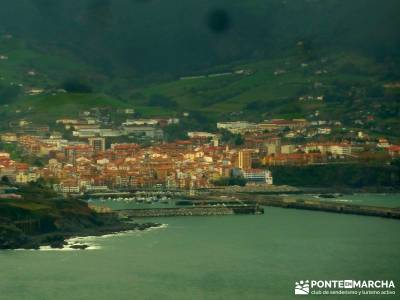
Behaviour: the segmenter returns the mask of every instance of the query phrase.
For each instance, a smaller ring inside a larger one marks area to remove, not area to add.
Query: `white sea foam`
[[[161,224],[160,226],[156,227],[151,227],[146,230],[146,231],[150,231],[155,230],[168,228],[168,224]]]
[[[42,246],[38,249],[41,251],[80,251],[83,249],[77,249],[72,247],[75,246],[88,246],[83,250],[96,250],[101,249],[101,247],[95,243],[91,242],[81,239],[73,238],[74,239],[70,239],[66,240],[66,246],[65,244],[63,248],[53,248],[50,246]]]
[[[337,199],[334,201],[341,202],[352,202],[352,200],[344,199]]]
[[[139,231],[141,230],[130,230],[124,231],[108,234],[97,236],[92,236],[74,237],[67,240],[66,241],[68,245],[84,244],[89,245],[89,247],[85,249],[89,250],[100,249],[102,248],[94,243],[96,240],[112,238],[113,237],[118,237],[125,236],[133,234],[140,234],[145,232],[152,231],[160,229],[164,229],[168,227],[168,224],[161,224],[160,226],[156,227],[151,227],[145,230]]]
[[[96,240],[109,238],[114,237],[124,236],[132,234],[136,234],[159,229],[164,229],[168,227],[167,223],[162,225],[158,227],[152,227],[142,231],[136,230],[130,230],[97,236],[91,236],[73,237],[66,240],[66,245],[62,248],[53,248],[50,246],[41,246],[38,250],[32,249],[14,249],[17,251],[81,251],[81,249],[75,249],[71,247],[73,246],[80,245],[84,245],[89,246],[84,250],[98,250],[102,248],[101,246],[96,243]]]
[[[39,249],[39,251],[74,251],[79,249],[75,249],[71,248],[67,245],[62,248],[53,248],[49,246],[41,246]]]
[[[88,241],[92,241],[100,239],[104,239],[114,237],[125,236],[131,234],[135,234],[150,231],[161,229],[164,229],[168,227],[168,224],[161,224],[160,226],[156,227],[151,227],[145,230],[139,231],[141,230],[130,230],[118,232],[107,234],[96,236],[92,236],[74,237],[67,240],[66,239],[67,243],[87,243]]]
[[[3,250],[6,251],[38,251],[35,249],[5,249],[7,250]]]

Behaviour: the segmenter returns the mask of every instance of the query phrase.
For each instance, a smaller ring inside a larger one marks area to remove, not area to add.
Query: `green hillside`
[[[399,112],[398,97],[400,93],[399,88],[384,88],[385,84],[397,82],[391,67],[384,63],[380,63],[368,56],[353,52],[345,51],[334,53],[328,51],[314,55],[306,51],[300,41],[280,56],[272,59],[240,61],[203,70],[189,73],[184,77],[147,84],[141,83],[134,79],[103,77],[93,69],[71,56],[44,55],[41,51],[29,47],[21,42],[12,41],[13,49],[9,44],[7,60],[0,61],[0,70],[2,77],[1,87],[16,88],[16,84],[23,84],[10,99],[0,99],[5,105],[0,110],[12,119],[24,117],[34,121],[49,120],[64,116],[76,116],[79,111],[93,107],[133,107],[144,116],[177,115],[185,111],[197,111],[209,116],[212,120],[242,118],[252,120],[259,120],[271,117],[306,117],[318,110],[324,117],[338,119],[353,119],[368,114],[368,109],[377,117],[396,126],[395,120]],[[60,90],[68,79],[72,78],[70,74],[76,74],[75,81],[90,89],[84,92]],[[40,88],[44,91],[37,95],[29,95],[30,88]],[[29,68],[31,60],[35,61],[35,68]],[[300,101],[301,97],[314,97],[304,101]],[[29,70],[35,70],[34,76],[28,74]],[[376,107],[371,108],[371,100]],[[322,96],[323,100],[316,100]]]
[[[63,0],[3,0],[0,12],[0,33],[10,33],[37,47],[63,56],[69,53],[111,77],[137,77],[166,78],[229,63],[235,61],[252,59],[261,60],[280,55],[299,40],[307,40],[314,51],[356,51],[381,60],[399,57],[399,36],[400,20],[398,16],[400,5],[399,0],[354,0],[350,1],[336,0],[195,0],[81,0],[77,1]]]
[[[383,85],[390,80],[387,67],[367,57],[352,53],[329,54],[313,59],[305,59],[294,50],[283,58],[244,63],[220,68],[216,70],[195,74],[191,78],[171,81],[159,84],[155,84],[134,90],[131,96],[135,104],[139,107],[148,107],[152,97],[162,95],[171,102],[176,102],[176,106],[165,105],[164,109],[169,111],[184,110],[197,110],[206,113],[223,115],[226,119],[228,113],[256,118],[264,117],[305,117],[317,110],[332,118],[342,117],[345,112],[356,109],[362,110],[368,108],[369,100],[376,98],[382,99],[385,104],[398,107],[395,100],[399,92],[395,89],[384,89]],[[299,97],[312,96],[314,100],[299,101]],[[250,74],[234,74],[235,70],[244,70]],[[216,72],[222,73],[232,71],[232,75],[228,74],[215,77]],[[317,100],[320,95],[324,97],[323,101]],[[374,89],[378,90],[378,95],[373,94]]]
[[[0,40],[0,81],[0,112],[4,117],[2,121],[11,120],[18,118],[27,118],[33,121],[42,123],[46,120],[52,120],[59,117],[77,115],[80,110],[104,106],[113,108],[128,106],[115,97],[106,95],[101,90],[106,77],[68,52],[63,52],[60,48],[59,53],[49,53],[43,48],[33,46],[18,38],[2,36]],[[83,93],[79,91],[66,92],[63,87],[68,80],[81,82],[96,90]],[[31,90],[42,90],[37,94],[32,94]]]
[[[19,102],[12,105],[12,109],[16,109],[22,112],[17,114],[35,122],[42,122],[45,120],[52,121],[60,117],[76,117],[80,111],[96,107],[121,108],[128,105],[112,97],[101,94],[78,94],[62,93],[52,95],[34,96],[26,97]]]
[[[75,56],[68,52],[61,49],[54,51],[50,51],[39,44],[33,45],[28,43],[23,39],[12,36],[4,35],[0,37],[0,55],[3,56],[0,60],[0,69],[1,85],[13,84],[23,84],[26,88],[31,87],[40,87],[55,86],[67,78],[72,77],[87,76],[91,75],[94,79],[96,73],[92,67],[80,60]]]
[[[395,132],[399,125],[397,120],[400,115],[398,99],[400,93],[396,83],[400,82],[399,22],[396,13],[400,3],[396,0],[368,0],[340,1],[304,0],[292,1],[266,0],[172,1],[119,1],[97,0],[67,1],[29,0],[21,2],[5,0],[0,14],[0,117],[2,122],[23,118],[41,122],[63,116],[76,116],[79,111],[96,106],[119,107],[132,107],[143,116],[178,115],[185,111],[201,113],[200,123],[210,121],[236,119],[260,120],[272,117],[308,117],[318,111],[321,117],[339,119],[350,125],[359,119],[363,121],[370,115],[379,122],[370,124],[371,130]],[[31,95],[31,90],[43,90],[35,96]]]

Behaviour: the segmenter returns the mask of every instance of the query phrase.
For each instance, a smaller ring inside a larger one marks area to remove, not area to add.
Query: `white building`
[[[319,134],[323,135],[327,135],[331,134],[332,129],[328,127],[324,128],[317,128],[318,135]]]
[[[243,133],[257,130],[258,129],[256,124],[245,121],[237,121],[235,122],[218,122],[217,124],[217,128],[220,129],[224,129],[229,131],[232,133]]]
[[[248,183],[259,184],[265,184],[272,185],[273,183],[273,179],[272,172],[268,170],[249,169],[251,170],[249,170],[243,171],[243,176],[247,181]]]
[[[155,119],[127,119],[125,123],[121,124],[123,125],[126,126],[154,126],[158,125],[159,121]]]
[[[205,132],[188,132],[188,134],[187,134],[189,138],[212,138],[216,137],[216,135],[211,133]]]

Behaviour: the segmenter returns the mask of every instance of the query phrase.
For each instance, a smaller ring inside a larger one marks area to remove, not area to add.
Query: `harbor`
[[[99,212],[106,213],[114,211],[127,213],[131,217],[187,216],[232,215],[241,213],[257,215],[264,212],[262,207],[279,207],[289,209],[297,209],[356,215],[371,216],[387,218],[400,219],[400,208],[396,203],[398,201],[391,200],[394,205],[388,206],[381,202],[366,203],[356,202],[352,203],[338,198],[344,196],[341,194],[278,194],[274,195],[261,193],[214,191],[204,191],[198,192],[194,195],[189,195],[186,193],[175,193],[156,191],[137,191],[134,193],[100,195],[92,196],[86,200],[92,208]]]
[[[313,198],[311,197],[303,199],[298,197],[285,195],[281,196],[269,196],[260,194],[248,193],[234,193],[236,194],[210,195],[206,195],[191,197],[190,200],[195,206],[198,203],[206,203],[210,204],[221,203],[227,204],[232,203],[240,203],[250,205],[255,205],[277,207],[292,209],[297,209],[328,212],[335,213],[349,214],[380,217],[389,218],[400,219],[400,207],[390,207],[367,205],[359,205],[333,201],[336,198],[323,198]],[[327,199],[332,200],[332,201],[327,201]]]

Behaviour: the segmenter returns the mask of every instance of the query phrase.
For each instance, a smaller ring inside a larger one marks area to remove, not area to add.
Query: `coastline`
[[[49,245],[42,245],[37,249],[26,249],[22,248],[16,249],[6,249],[12,251],[69,251],[92,250],[98,250],[102,248],[95,242],[101,239],[108,238],[127,235],[134,233],[145,231],[149,231],[153,229],[157,229],[166,228],[168,224],[157,224],[160,226],[151,226],[145,229],[138,229],[128,230],[116,232],[112,232],[105,234],[94,235],[72,236],[68,238],[66,236],[63,247],[52,247]]]
[[[62,249],[68,245],[73,249],[82,250],[89,248],[88,245],[76,243],[69,245],[70,241],[76,238],[99,237],[103,236],[119,234],[136,231],[144,231],[153,228],[157,228],[162,226],[162,224],[152,222],[136,223],[130,223],[122,221],[115,215],[98,215],[96,224],[82,226],[77,219],[76,230],[64,230],[61,228],[51,232],[30,233],[19,230],[11,229],[11,226],[5,227],[5,225],[0,226],[0,250],[23,250],[39,250],[43,247],[47,247],[49,249]]]
[[[129,231],[142,231],[152,228],[160,228],[161,224],[149,222],[136,223],[139,217],[165,216],[166,213],[161,214],[157,211],[142,210],[142,215],[138,215],[141,211],[135,210],[136,214],[128,218],[119,212],[97,213],[89,208],[87,203],[78,199],[53,199],[37,200],[37,195],[35,199],[15,200],[5,200],[0,203],[0,249],[39,249],[44,246],[48,249],[62,249],[67,245],[69,240],[78,237],[101,236],[122,233]],[[265,186],[256,188],[249,186],[244,188],[240,187],[235,187],[212,189],[200,192],[197,196],[190,196],[186,198],[193,207],[189,209],[181,206],[177,214],[173,208],[168,209],[164,208],[164,212],[168,211],[168,216],[193,215],[221,215],[232,214],[232,211],[228,211],[229,205],[234,207],[242,205],[246,210],[250,207],[274,206],[286,208],[324,211],[336,213],[375,216],[398,219],[400,218],[400,210],[396,208],[349,204],[344,201],[334,202],[325,202],[320,198],[334,198],[334,194],[343,193],[348,194],[365,193],[365,190],[345,190],[332,188],[328,189],[302,189],[286,186]],[[296,195],[311,193],[318,196],[310,199],[296,199]],[[78,250],[84,250],[90,246],[77,244],[71,246]],[[374,190],[375,193],[381,193],[398,192],[393,189],[381,190]],[[194,207],[202,204],[204,207]]]

